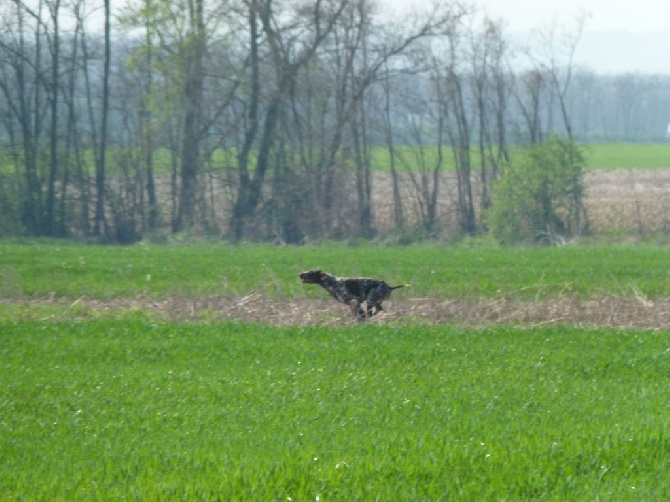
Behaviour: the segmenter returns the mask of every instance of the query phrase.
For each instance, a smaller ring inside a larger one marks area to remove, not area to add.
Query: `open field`
[[[408,298],[536,300],[561,297],[586,299],[610,296],[623,297],[670,298],[669,246],[649,244],[625,245],[570,245],[561,247],[505,248],[492,246],[473,241],[455,247],[429,243],[403,246],[340,243],[308,246],[243,245],[232,246],[219,242],[202,242],[189,245],[168,246],[143,244],[127,247],[80,246],[68,241],[0,241],[0,297],[31,301],[46,298],[75,301],[80,298],[103,299],[180,296],[200,298],[214,296],[238,298],[254,293],[280,298],[322,298],[321,292],[300,283],[297,273],[312,268],[320,268],[340,275],[381,277],[391,284],[409,283],[411,287],[400,292]]]
[[[657,169],[670,167],[670,143],[594,143],[583,145],[588,170],[637,169]],[[374,171],[389,172],[390,159],[386,148],[380,147],[372,151],[372,163]],[[417,169],[416,162],[412,148],[399,146],[397,153],[399,157],[398,164],[398,170],[409,169]],[[455,167],[452,153],[447,149],[444,158],[446,170],[453,170]],[[428,158],[427,162],[428,166],[437,159],[437,153],[427,147],[424,151]],[[473,146],[472,153],[473,165],[478,165],[479,153],[477,148]],[[520,150],[516,147],[510,147],[510,153],[513,160]]]
[[[670,498],[670,454],[668,380],[670,361],[670,305],[669,246],[567,246],[560,248],[519,248],[415,246],[228,246],[218,243],[171,246],[96,247],[45,241],[0,242],[0,485],[4,499],[39,500],[476,500],[662,500]],[[363,324],[349,318],[347,308],[329,299],[323,289],[298,283],[297,272],[317,266],[340,274],[371,275],[411,286],[397,291],[382,314]]]
[[[165,323],[129,316],[124,319],[51,322],[36,321],[0,322],[0,421],[4,433],[0,437],[0,484],[5,499],[40,500],[523,500],[664,500],[670,497],[667,375],[670,353],[667,333],[560,327],[531,329],[503,327],[481,330],[412,326],[277,327],[235,323]]]
[[[670,168],[670,143],[592,143],[584,145],[588,169],[649,169]],[[227,171],[235,168],[237,151],[233,148],[225,150],[220,149],[213,152],[207,165],[203,166],[204,170],[214,172]],[[154,172],[158,175],[170,174],[173,164],[169,150],[159,148],[154,154]],[[398,170],[416,170],[415,150],[411,147],[397,146]],[[373,170],[380,172],[389,172],[389,158],[387,148],[382,146],[372,148],[371,161]],[[109,154],[108,174],[115,175],[121,172],[115,159],[127,156],[127,152],[110,148]],[[14,156],[8,150],[0,151],[0,172],[16,172],[11,166]],[[453,155],[447,146],[444,156],[445,167],[447,171],[454,169]],[[86,151],[83,155],[84,166],[90,166],[90,174],[93,174],[94,159],[92,151]],[[424,153],[427,157],[429,165],[436,157],[435,148],[424,146]],[[472,152],[473,164],[476,165],[479,153],[477,147],[473,147]],[[512,145],[510,151],[513,159],[518,149]],[[253,166],[253,152],[251,165]]]
[[[593,326],[648,328],[670,327],[670,276],[668,270],[670,247],[647,245],[568,246],[557,248],[446,247],[428,244],[399,247],[334,245],[290,247],[264,245],[230,246],[215,243],[175,246],[138,245],[131,247],[100,247],[38,241],[31,244],[0,244],[0,318],[51,319],[94,318],[132,311],[149,313],[160,320],[250,320],[279,326],[350,323],[347,307],[334,303],[322,289],[300,284],[297,273],[315,267],[341,275],[382,277],[391,284],[411,285],[394,293],[380,322],[436,324],[447,323],[472,326],[506,323],[536,324],[565,323]]]
[[[613,143],[611,144],[590,144],[585,146],[585,151],[587,159],[587,167],[591,169],[651,169],[666,168],[670,167],[670,143],[640,144]]]
[[[182,321],[204,320],[215,321],[236,319],[282,326],[319,324],[336,325],[352,323],[346,307],[333,302],[321,288],[302,285],[297,278],[298,272],[316,267],[341,275],[361,275],[381,277],[393,285],[406,283],[411,285],[394,293],[379,323],[454,324],[475,327],[503,323],[534,325],[550,323],[572,323],[577,325],[666,329],[670,324],[670,277],[668,269],[670,250],[667,246],[634,245],[569,246],[555,248],[446,247],[428,244],[401,247],[344,245],[287,247],[265,245],[229,246],[214,243],[177,246],[138,245],[131,247],[100,247],[38,242],[31,244],[0,244],[0,318],[49,319],[91,319],[130,312],[147,312],[159,320]]]

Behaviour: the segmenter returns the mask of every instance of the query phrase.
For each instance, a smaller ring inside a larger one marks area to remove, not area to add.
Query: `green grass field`
[[[587,169],[649,169],[670,168],[670,143],[594,143],[583,146]],[[416,170],[418,166],[415,149],[400,147],[398,153],[398,164],[397,169],[401,172],[405,170]],[[373,149],[372,164],[374,170],[386,172],[390,170],[390,162],[388,153],[384,148]],[[426,148],[425,155],[429,170],[436,161],[437,154],[434,148]],[[444,156],[445,170],[454,170],[453,154],[447,149]],[[477,149],[473,147],[472,156],[473,166],[479,166],[478,158],[479,154]],[[510,151],[513,161],[519,150],[513,147]]]
[[[234,321],[168,322],[152,313],[136,310],[80,316],[66,306],[82,297],[104,301],[116,298],[238,296],[254,291],[278,299],[322,297],[322,291],[299,284],[298,271],[317,266],[342,274],[371,275],[411,284],[411,295],[448,299],[508,298],[530,302],[543,298],[670,297],[667,266],[670,248],[662,246],[570,246],[555,248],[444,247],[426,244],[403,247],[326,245],[297,247],[229,246],[219,243],[170,246],[97,247],[45,241],[0,242],[0,500],[322,500],[664,500],[670,498],[670,402],[667,389],[670,364],[670,332],[569,326],[535,327],[502,324],[483,329],[405,322],[292,327]],[[44,309],[60,315],[26,315]]]
[[[620,144],[598,144],[586,145],[585,150],[587,161],[587,167],[597,169],[613,169],[624,168],[633,169],[637,168],[648,169],[666,168],[670,167],[670,143],[659,144]]]
[[[587,169],[649,169],[670,168],[670,143],[591,143],[583,146]],[[397,168],[399,172],[410,170],[416,171],[421,167],[418,159],[419,154],[423,154],[427,169],[432,169],[437,160],[437,150],[433,147],[424,147],[423,152],[416,148],[400,146],[397,150],[396,155]],[[371,156],[372,170],[383,172],[390,172],[390,158],[386,147],[377,147],[372,149]],[[234,156],[222,152],[214,157],[213,166],[227,166],[234,165]],[[446,148],[443,154],[444,170],[449,171],[455,168],[454,157],[450,148]],[[479,150],[475,146],[472,150],[472,162],[476,169],[479,164]],[[510,151],[513,160],[519,149],[511,146]]]
[[[167,324],[135,319],[84,322],[1,322],[0,327],[0,424],[1,485],[4,499],[39,500],[399,500],[664,500],[670,496],[670,438],[668,434],[668,334],[562,328],[525,330],[502,328],[480,331],[411,327],[276,328],[245,324]]]
[[[591,169],[623,169],[642,168],[647,169],[670,168],[670,143],[594,143],[583,146],[586,156],[586,168]],[[234,168],[236,161],[235,151],[231,150],[217,150],[212,155],[208,165],[203,166],[203,170],[220,171]],[[397,152],[397,169],[401,172],[409,170],[418,170],[420,166],[417,157],[419,149],[400,146]],[[390,169],[389,153],[385,147],[372,148],[371,157],[372,170],[387,173]],[[158,176],[171,173],[172,160],[169,151],[162,149],[156,152],[154,158],[154,171]],[[109,156],[108,174],[112,175],[119,174],[119,159],[127,156],[127,152],[112,150]],[[427,168],[431,169],[437,158],[437,150],[432,147],[424,147],[423,153]],[[0,153],[0,172],[14,172],[15,170],[11,165],[12,155]],[[444,153],[444,171],[454,170],[454,157],[448,147]],[[93,173],[94,164],[92,153],[86,153],[84,162]],[[474,166],[478,166],[478,149],[473,147],[472,160]],[[513,159],[516,150],[513,146],[511,152]]]
[[[584,298],[606,295],[631,296],[636,292],[651,298],[670,296],[669,247],[652,245],[569,246],[549,248],[448,247],[432,244],[421,244],[401,247],[339,244],[316,246],[282,247],[267,245],[230,246],[220,243],[211,243],[177,246],[138,245],[131,247],[109,247],[81,246],[66,242],[56,243],[36,241],[32,243],[0,243],[0,296],[34,299],[53,295],[74,300],[84,295],[90,298],[114,298],[144,295],[159,297],[170,295],[244,295],[255,290],[272,297],[320,296],[320,292],[301,284],[296,275],[301,271],[317,267],[344,276],[380,276],[392,284],[410,283],[412,296],[465,299],[500,298],[532,300],[561,295],[577,295]]]

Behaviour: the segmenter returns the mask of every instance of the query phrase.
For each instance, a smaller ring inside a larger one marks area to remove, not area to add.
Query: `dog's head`
[[[317,269],[312,270],[300,273],[299,276],[302,283],[309,284],[320,284],[327,278],[328,274],[322,271]]]

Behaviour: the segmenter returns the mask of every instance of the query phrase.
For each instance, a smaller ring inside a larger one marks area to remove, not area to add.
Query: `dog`
[[[316,284],[321,286],[325,289],[338,301],[350,306],[352,312],[358,319],[363,320],[369,318],[383,310],[382,303],[390,297],[392,291],[406,285],[392,286],[381,280],[369,278],[346,278],[338,277],[320,270],[314,269],[299,274],[301,282],[305,284]],[[367,305],[365,311],[361,306],[364,301]]]

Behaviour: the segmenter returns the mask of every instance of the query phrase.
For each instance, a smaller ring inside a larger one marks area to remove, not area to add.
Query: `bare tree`
[[[51,66],[49,88],[50,119],[49,150],[49,170],[45,211],[45,218],[43,224],[42,233],[49,236],[54,235],[54,219],[56,191],[56,181],[58,174],[58,149],[59,127],[59,105],[61,89],[60,78],[60,52],[61,48],[60,17],[61,0],[47,0],[46,4],[49,12],[50,31],[45,29],[47,33],[47,40],[51,58]]]
[[[498,177],[500,165],[509,160],[507,141],[507,122],[509,85],[506,76],[507,45],[502,29],[502,23],[485,19],[481,30],[473,30],[471,34],[471,64],[472,68],[471,85],[477,119],[477,139],[480,163],[481,209],[486,209],[490,204],[490,193],[491,185]]]
[[[334,125],[326,166],[334,166],[343,145],[345,126],[352,123],[356,129],[348,130],[360,130],[361,111],[373,95],[372,89],[379,82],[388,82],[399,74],[416,71],[422,62],[420,57],[408,58],[415,47],[418,53],[423,48],[420,42],[433,38],[437,38],[449,31],[455,22],[468,12],[459,5],[447,6],[437,3],[430,12],[417,15],[404,20],[402,26],[378,26],[372,24],[372,6],[364,0],[360,0],[354,4],[333,36],[333,81],[337,84],[333,91],[335,111]],[[365,154],[359,155],[356,167],[357,199],[359,229],[364,236],[372,231],[371,178]],[[332,207],[331,189],[327,178],[322,199],[326,212]],[[359,120],[359,126],[353,122]],[[327,167],[326,172],[333,172]]]
[[[66,110],[66,119],[63,158],[64,162],[60,201],[60,213],[58,235],[67,235],[67,223],[81,230],[85,235],[89,235],[89,207],[90,201],[88,177],[83,168],[82,156],[82,149],[80,145],[80,128],[78,103],[79,91],[78,85],[80,73],[79,68],[81,63],[79,49],[80,39],[84,30],[84,0],[78,0],[71,5],[75,23],[74,30],[69,41],[69,61],[63,65],[66,69],[66,80],[63,84],[63,99]],[[74,184],[79,194],[80,205],[72,204],[71,216],[67,211],[70,183]]]
[[[182,136],[180,181],[181,185],[178,210],[173,226],[173,231],[180,231],[195,224],[196,187],[200,149],[200,144],[202,137],[202,118],[204,75],[204,60],[206,45],[206,34],[204,20],[204,0],[191,0],[189,4],[188,34],[183,47],[183,58],[184,68],[183,72],[184,84],[183,91],[184,111],[183,132]]]
[[[153,115],[155,110],[154,87],[154,71],[153,67],[154,51],[154,32],[152,10],[153,12],[152,0],[145,0],[145,7],[148,14],[145,22],[146,76],[141,103],[141,147],[144,152],[146,179],[145,185],[148,201],[148,212],[147,225],[149,229],[154,230],[158,227],[159,211],[154,172],[154,130],[153,126],[154,120]]]
[[[471,234],[476,231],[476,225],[471,170],[471,134],[472,128],[469,108],[466,102],[465,73],[460,66],[463,61],[460,33],[455,32],[447,39],[448,49],[448,57],[444,70],[445,96],[450,102],[449,112],[450,122],[447,128],[447,133],[450,139],[457,173],[458,215],[459,229],[463,232]]]
[[[382,82],[384,94],[384,114],[383,118],[384,128],[384,136],[389,157],[389,164],[392,181],[394,224],[400,231],[404,230],[405,224],[405,219],[400,188],[400,181],[397,166],[396,149],[394,135],[394,119],[391,113],[391,99],[392,83],[390,77],[388,63],[384,68],[384,77]]]
[[[547,83],[547,75],[542,71],[538,69],[525,70],[515,78],[514,95],[517,104],[522,116],[524,124],[517,124],[518,134],[523,141],[528,141],[531,143],[540,143],[546,135],[541,123],[542,113],[543,97]]]
[[[106,163],[108,132],[107,134],[110,102],[110,76],[111,54],[111,0],[103,0],[104,12],[104,50],[102,84],[102,97],[100,121],[100,138],[99,147],[96,154],[96,173],[95,178],[96,192],[95,221],[94,232],[97,237],[105,241],[109,239],[105,210],[106,196]]]
[[[298,74],[314,56],[317,50],[330,33],[347,4],[347,0],[333,3],[330,9],[328,3],[321,0],[317,0],[311,8],[306,11],[308,24],[299,26],[300,30],[309,26],[308,37],[297,37],[290,23],[283,25],[281,19],[274,10],[274,0],[253,0],[249,3],[250,55],[252,71],[252,94],[249,106],[247,131],[241,153],[238,157],[239,185],[231,219],[231,226],[235,239],[242,237],[246,224],[254,214],[260,202],[262,190],[271,161],[270,157],[272,147],[275,143],[278,126],[293,85]],[[263,117],[259,116],[259,100],[260,86],[258,33],[259,23],[265,35],[274,71],[274,88],[269,91],[270,95]],[[249,151],[258,136],[258,141],[255,168],[251,174],[247,165]]]
[[[109,231],[106,210],[107,188],[106,166],[107,154],[107,125],[109,109],[109,89],[111,54],[111,8],[109,0],[105,0],[103,43],[102,49],[103,67],[100,82],[95,79],[95,71],[92,64],[95,52],[92,48],[87,35],[83,33],[81,39],[82,61],[82,69],[84,81],[84,89],[85,107],[88,118],[88,128],[90,136],[90,145],[93,151],[95,167],[95,199],[93,231],[93,235],[102,241],[109,241],[111,237]]]
[[[563,123],[566,133],[570,139],[574,138],[571,116],[568,106],[568,96],[574,70],[574,57],[583,32],[587,16],[581,15],[577,20],[573,30],[559,30],[556,23],[538,32],[540,42],[531,57],[547,76],[558,98],[559,106]]]
[[[0,39],[4,60],[0,70],[0,88],[8,104],[11,115],[19,123],[15,134],[11,134],[15,159],[22,164],[24,188],[21,198],[21,211],[20,220],[29,232],[39,235],[43,230],[43,214],[44,204],[42,190],[42,182],[38,162],[38,153],[45,124],[45,102],[43,90],[44,80],[43,75],[44,69],[42,37],[42,3],[38,4],[38,10],[34,11],[28,8],[21,1],[13,0],[10,13],[15,19],[8,17],[3,35]],[[32,43],[28,36],[33,29]]]
[[[445,154],[447,144],[446,133],[446,125],[449,106],[447,100],[443,99],[428,100],[415,97],[408,103],[407,128],[409,132],[409,141],[411,146],[409,159],[402,155],[402,160],[406,167],[415,201],[418,207],[421,227],[430,235],[434,232],[438,214],[437,210],[441,187],[440,179],[446,163]],[[444,96],[443,81],[438,75],[433,74],[431,81],[434,97]],[[437,153],[431,156],[433,150]]]

